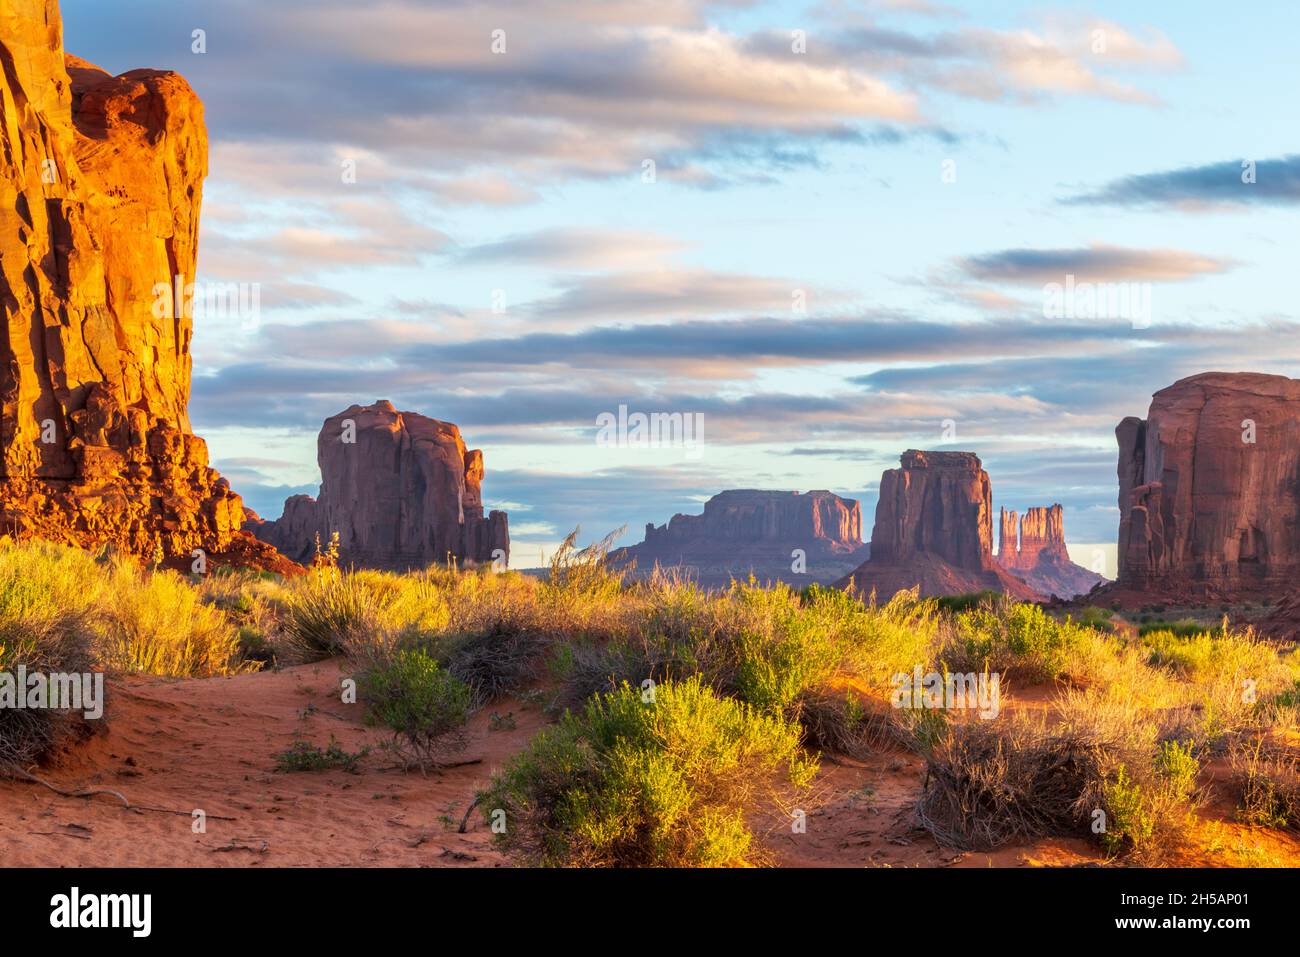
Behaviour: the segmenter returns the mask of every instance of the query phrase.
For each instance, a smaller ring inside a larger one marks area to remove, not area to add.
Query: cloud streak
[[[1192,211],[1258,205],[1292,205],[1300,203],[1300,153],[1254,162],[1253,182],[1247,182],[1250,160],[1232,160],[1171,170],[1135,175],[1116,180],[1095,191],[1063,200],[1068,205],[1100,205],[1146,207],[1170,207]]]

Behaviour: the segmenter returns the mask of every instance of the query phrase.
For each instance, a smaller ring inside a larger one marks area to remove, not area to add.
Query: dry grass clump
[[[345,572],[333,567],[320,567],[284,585],[281,612],[283,657],[289,660],[318,660],[372,645],[393,645],[428,640],[445,629],[450,619],[445,578],[440,573],[414,573],[405,575],[369,570]]]
[[[218,609],[204,602],[199,590],[175,572],[162,569],[149,572],[126,560],[112,564],[100,609],[100,633],[96,646],[99,659],[108,669],[174,677],[224,676],[258,668],[257,664],[241,658],[238,628]]]
[[[5,541],[0,544],[0,671],[12,675],[22,665],[31,673],[85,673],[93,663],[94,618],[103,576],[91,555],[50,544],[18,545]],[[19,710],[0,708],[0,775],[20,770],[42,757],[75,727],[80,717],[62,709]],[[15,687],[15,693],[25,693],[25,689]]]
[[[1049,836],[1094,835],[1109,853],[1128,852],[1134,860],[1153,860],[1179,840],[1188,816],[1199,799],[1196,782],[1199,766],[1194,743],[1168,737],[1158,715],[1127,694],[1093,690],[1070,690],[1057,701],[1061,722],[1050,727],[1044,719],[1007,714],[995,722],[967,721],[953,724],[927,754],[927,778],[917,812],[921,823],[944,845],[967,849],[987,849]]]
[[[87,646],[91,660],[108,669],[181,677],[231,674],[249,667],[239,656],[238,633],[223,613],[204,602],[202,593],[179,574],[164,570],[147,571],[130,560],[103,552],[96,556],[82,550],[45,542],[0,543],[0,619],[24,639],[9,638],[10,650],[21,645],[28,655],[70,641]],[[68,656],[50,650],[45,657],[51,661]]]
[[[944,846],[966,849],[990,849],[1017,842],[1029,842],[1047,835],[1080,832],[1086,827],[1093,809],[1100,806],[1107,744],[1081,735],[1048,733],[1041,724],[1018,718],[1008,718],[995,724],[976,721],[956,723],[927,756],[927,776],[917,810],[919,822]]]
[[[1231,752],[1231,762],[1240,792],[1237,815],[1240,820],[1250,825],[1300,831],[1300,750],[1291,744],[1271,740],[1262,733],[1236,743]]]

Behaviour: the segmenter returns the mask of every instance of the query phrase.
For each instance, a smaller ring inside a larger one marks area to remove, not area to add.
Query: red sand
[[[0,781],[0,843],[8,866],[501,866],[508,863],[491,845],[491,834],[476,810],[464,835],[455,830],[477,790],[547,722],[539,708],[515,700],[495,704],[471,719],[469,746],[459,759],[483,762],[423,775],[396,769],[392,758],[378,749],[364,759],[358,775],[341,771],[277,773],[274,759],[300,737],[323,748],[332,734],[350,752],[381,739],[378,731],[361,725],[359,709],[340,702],[341,660],[225,679],[181,680],[136,677],[111,679],[106,730],[68,748],[38,774],[65,791],[102,786],[122,792],[132,803],[184,811],[182,815],[125,809],[112,796],[67,799],[29,782]],[[789,817],[767,818],[754,826],[771,862],[786,866],[1065,866],[1103,862],[1099,849],[1087,839],[1052,839],[982,854],[946,850],[913,824],[911,810],[924,780],[924,761],[898,748],[884,751],[864,762],[823,760],[803,835],[792,833]],[[1191,866],[1288,866],[1300,861],[1300,841],[1291,835],[1236,824],[1225,761],[1216,761],[1204,770],[1211,798],[1189,830],[1190,841],[1169,863]],[[1014,688],[1006,708],[1038,710],[1048,706],[1048,688]],[[488,731],[491,712],[515,714],[515,730]],[[192,834],[190,813],[196,807],[208,813],[207,833]]]

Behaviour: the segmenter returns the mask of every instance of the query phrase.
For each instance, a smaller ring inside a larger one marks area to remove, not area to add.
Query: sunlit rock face
[[[415,413],[398,411],[390,402],[381,401],[369,406],[355,405],[326,420],[318,436],[318,458],[322,479],[319,498],[300,495],[287,499],[282,517],[272,522],[250,521],[248,529],[294,561],[311,561],[318,539],[325,546],[337,532],[342,565],[404,571],[440,563],[507,565],[509,554],[508,520],[505,511],[485,513],[480,492],[485,470],[481,451],[467,449],[457,426]]]
[[[206,444],[192,433],[187,409],[190,391],[192,322],[185,301],[159,292],[194,282],[202,184],[208,166],[202,104],[183,78],[172,72],[139,69],[115,78],[63,51],[60,13],[54,0],[5,0],[0,15],[0,291],[4,317],[0,351],[0,530],[20,537],[37,536],[83,545],[111,544],[137,554],[188,557],[195,548],[212,554],[238,552],[253,563],[275,554],[239,531],[245,515],[240,499],[208,464]]]
[[[1292,591],[1300,569],[1300,381],[1277,375],[1210,372],[1184,379],[1155,394],[1146,419],[1125,418],[1116,429],[1119,448],[1119,586],[1174,596],[1224,598],[1282,594]]]

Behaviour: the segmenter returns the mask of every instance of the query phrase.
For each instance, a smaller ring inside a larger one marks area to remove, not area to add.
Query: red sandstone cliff
[[[1017,512],[1001,509],[998,564],[1042,594],[1068,598],[1085,593],[1106,580],[1102,576],[1076,564],[1070,559],[1064,535],[1062,505],[1056,504],[1049,507],[1032,507],[1020,518],[1017,535]]]
[[[1116,429],[1119,446],[1119,589],[1155,595],[1220,600],[1290,593],[1300,573],[1300,381],[1274,375],[1211,372],[1189,377],[1155,394],[1146,419],[1126,418]]]
[[[647,525],[644,543],[612,552],[609,560],[617,566],[634,566],[641,575],[656,568],[680,568],[703,585],[722,585],[734,578],[745,579],[751,574],[764,581],[780,580],[793,584],[834,581],[856,566],[866,549],[861,539],[861,504],[824,490],[806,492],[755,490],[727,490],[708,499],[700,515],[677,514],[664,526]]]
[[[202,103],[176,73],[140,69],[115,78],[63,52],[60,14],[55,0],[5,0],[0,19],[0,293],[4,314],[0,350],[0,530],[20,537],[39,536],[85,546],[111,543],[137,554],[188,558],[194,548],[216,555],[237,552],[242,562],[279,561],[273,552],[240,532],[242,501],[208,465],[206,444],[189,429],[191,317],[156,307],[155,287],[194,281],[202,182],[208,167]]]
[[[398,412],[390,402],[380,401],[368,407],[356,405],[326,420],[318,436],[318,462],[322,477],[319,499],[303,495],[288,498],[282,517],[275,521],[250,521],[247,529],[298,562],[311,560],[318,534],[322,545],[338,532],[341,564],[395,570],[422,568],[436,562],[485,563],[509,561],[509,539],[506,513],[494,510],[485,518],[480,489],[484,473],[482,452],[466,448],[457,426],[410,412]]]
[[[975,453],[907,450],[901,457],[901,468],[888,470],[882,476],[871,545],[871,558],[840,583],[866,593],[875,592],[879,601],[887,600],[898,591],[919,586],[922,597],[994,589],[1025,600],[1040,597],[1032,588],[1000,567],[992,556],[991,490],[988,476]]]

